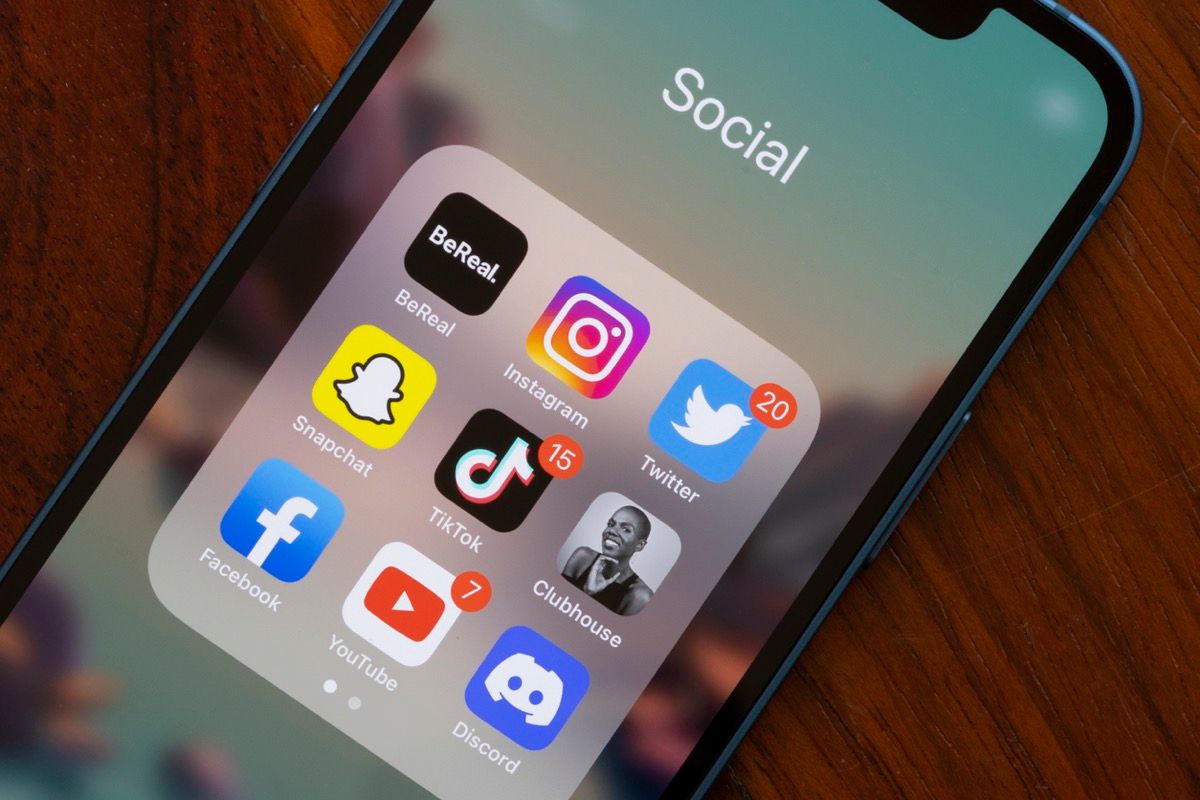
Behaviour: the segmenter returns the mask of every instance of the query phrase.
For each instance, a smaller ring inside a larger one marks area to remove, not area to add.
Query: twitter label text
[[[646,454],[640,471],[670,490],[689,503],[694,502],[701,494],[685,484],[680,476],[670,469],[659,465],[656,459],[650,455]]]

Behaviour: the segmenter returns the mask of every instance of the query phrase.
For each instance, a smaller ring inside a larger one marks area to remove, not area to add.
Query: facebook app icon
[[[334,494],[282,459],[270,459],[258,466],[222,518],[220,529],[223,540],[236,551],[280,581],[295,582],[306,576],[340,525],[344,516],[344,506]]]

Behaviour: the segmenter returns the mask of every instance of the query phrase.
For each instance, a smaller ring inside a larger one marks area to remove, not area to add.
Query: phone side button
[[[967,411],[963,415],[934,458],[908,495],[890,523],[888,529],[878,539],[864,561],[864,566],[868,566],[873,563],[883,550],[903,518],[958,437],[971,417],[971,412]]]

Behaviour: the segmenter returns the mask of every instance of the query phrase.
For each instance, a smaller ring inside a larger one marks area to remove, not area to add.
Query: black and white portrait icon
[[[681,544],[676,532],[631,500],[616,492],[608,492],[595,499],[577,524],[560,551],[557,563],[563,578],[611,611],[627,616],[639,613],[651,600],[680,554]]]

